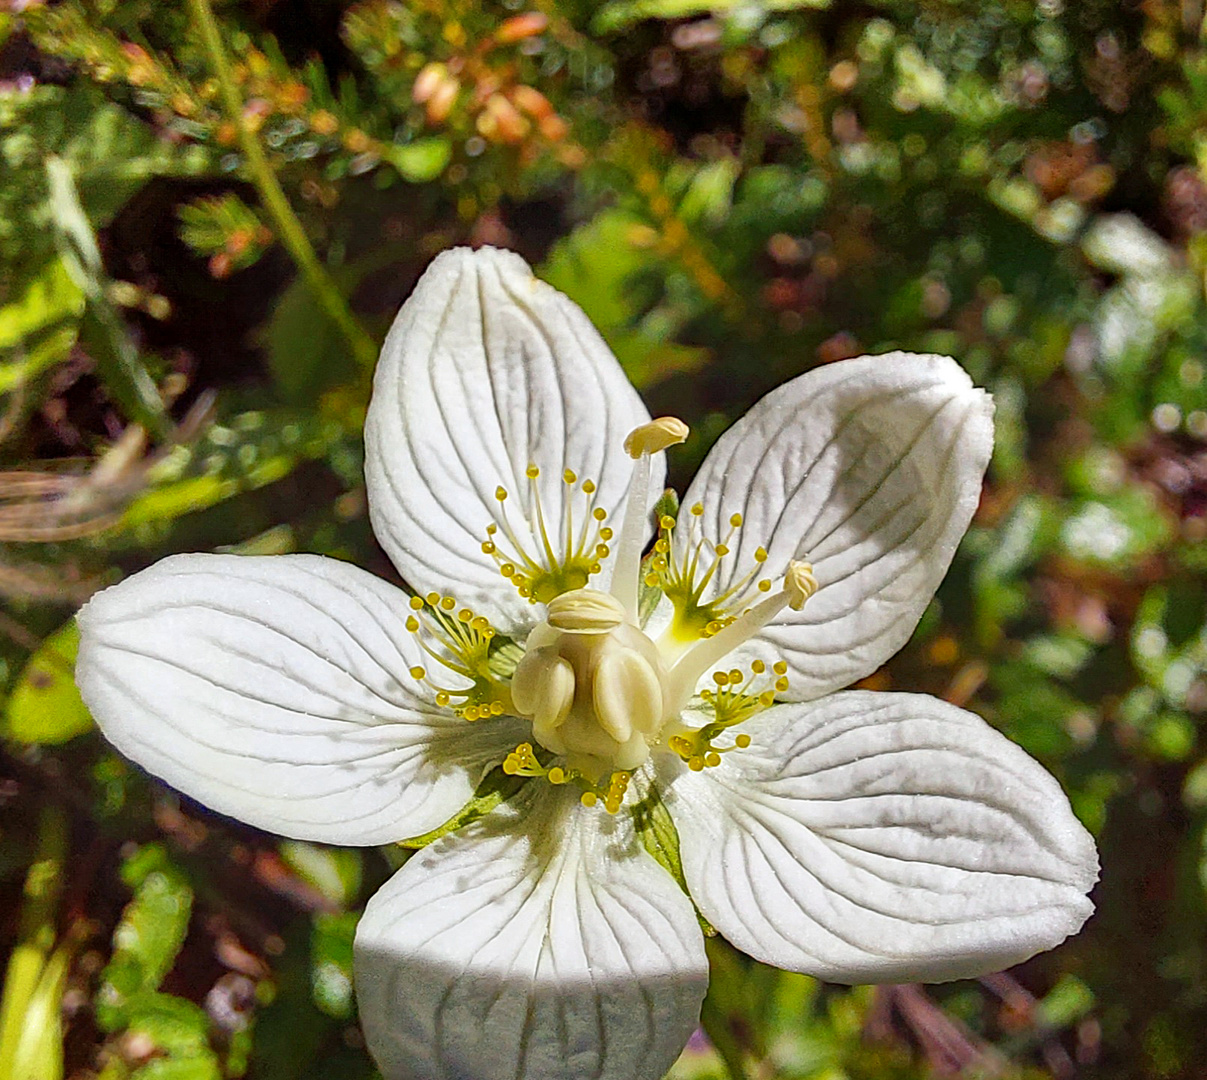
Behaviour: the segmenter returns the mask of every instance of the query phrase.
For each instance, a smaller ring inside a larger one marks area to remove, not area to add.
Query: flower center
[[[549,600],[547,620],[530,632],[523,657],[511,680],[511,697],[517,713],[532,720],[534,740],[552,753],[566,757],[568,767],[595,782],[613,770],[630,771],[645,762],[666,718],[665,669],[658,650],[652,641],[626,618],[624,607],[612,595],[584,587]]]
[[[686,439],[687,426],[673,418],[660,418],[633,430],[623,446],[635,463],[618,530],[603,525],[608,512],[596,504],[597,485],[565,470],[563,504],[551,520],[541,504],[538,466],[527,467],[529,489],[519,516],[507,516],[508,491],[497,489],[498,512],[482,547],[522,596],[546,606],[546,618],[532,629],[522,647],[495,632],[487,620],[440,593],[413,598],[406,624],[424,652],[460,685],[441,685],[419,665],[410,674],[436,691],[436,702],[472,722],[508,713],[531,721],[533,742],[520,743],[501,764],[505,774],[583,786],[582,803],[618,813],[632,775],[657,750],[676,755],[695,771],[719,765],[723,754],[750,745],[749,735],[729,733],[788,689],[786,664],[755,660],[748,669],[718,670],[727,657],[787,607],[799,609],[819,586],[808,562],[789,562],[777,589],[763,573],[768,554],[756,548],[752,567],[726,590],[708,589],[743,523],[740,513],[729,517],[729,532],[715,543],[702,535],[702,507],[691,507],[683,538],[676,544],[676,520],[663,517],[652,554],[642,567],[642,550],[647,534],[651,456]],[[670,626],[655,642],[639,627],[640,583],[663,592],[676,610]],[[610,593],[589,587],[588,582],[609,555],[613,561]],[[710,673],[713,686],[697,690]]]

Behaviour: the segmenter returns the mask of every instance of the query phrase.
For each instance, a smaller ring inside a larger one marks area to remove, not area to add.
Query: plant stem
[[[55,926],[67,847],[67,818],[58,804],[47,804],[42,810],[36,854],[27,874],[18,929],[18,939],[8,962],[0,1005],[0,1080],[9,1080],[23,1056],[23,1047],[29,1044],[31,1033],[25,1029],[30,1019],[30,1009],[55,941]]]
[[[190,4],[215,76],[218,82],[225,110],[236,129],[251,177],[263,204],[273,220],[277,233],[322,306],[347,339],[360,366],[370,371],[377,360],[377,347],[351,311],[345,299],[319,259],[268,161],[258,137],[244,121],[242,96],[233,78],[210,0],[190,0]]]

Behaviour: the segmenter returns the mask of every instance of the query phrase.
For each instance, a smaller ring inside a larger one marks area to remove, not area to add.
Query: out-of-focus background
[[[953,354],[997,399],[997,448],[976,522],[910,645],[867,685],[931,692],[980,712],[1056,773],[1102,850],[1098,911],[1079,938],[1006,974],[939,987],[836,988],[759,967],[717,942],[705,1026],[672,1075],[751,1078],[1095,1077],[1200,1078],[1207,1074],[1207,303],[1207,28],[1202,0],[602,0],[187,0],[6,0],[0,4],[0,600],[0,1080],[362,1079],[373,1075],[355,1020],[349,961],[356,916],[392,857],[282,841],[213,815],[148,779],[101,740],[73,688],[74,611],[95,589],[180,550],[327,553],[394,577],[366,521],[361,428],[377,343],[428,259],[455,243],[512,246],[590,313],[654,411],[683,415],[694,434],[671,464],[679,488],[725,426],[769,388],[815,365],[896,347]]]

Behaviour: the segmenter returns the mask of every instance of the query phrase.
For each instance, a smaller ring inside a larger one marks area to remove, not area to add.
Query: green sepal
[[[683,872],[678,831],[670,814],[654,786],[650,786],[645,796],[633,806],[633,821],[643,847],[676,881],[685,894],[690,895]],[[714,937],[718,933],[696,908],[696,915],[705,937]]]
[[[501,768],[494,768],[486,776],[469,802],[443,824],[425,834],[399,841],[399,846],[418,850],[486,815],[515,795],[522,787],[525,777],[505,775]]]

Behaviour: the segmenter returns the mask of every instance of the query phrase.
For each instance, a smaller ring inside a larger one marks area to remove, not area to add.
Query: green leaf
[[[222,1074],[217,1058],[212,1051],[205,1055],[193,1058],[162,1058],[153,1060],[130,1074],[130,1080],[221,1080]]]
[[[643,847],[663,866],[686,894],[690,895],[683,872],[678,833],[670,814],[655,788],[651,786],[648,792],[633,808],[633,820]],[[697,910],[697,917],[706,936],[716,936],[716,931]]]
[[[213,1056],[209,1046],[210,1021],[206,1011],[192,1001],[171,995],[153,992],[141,996],[131,1005],[127,1030],[147,1037],[159,1049],[174,1058],[201,1058]]]
[[[6,393],[23,384],[48,368],[66,359],[78,337],[78,326],[66,325],[47,333],[22,349],[24,355],[19,359],[0,362],[0,394]]]
[[[6,705],[4,721],[4,735],[18,742],[47,745],[60,744],[92,729],[93,721],[75,685],[74,668],[80,633],[73,619],[45,640],[25,666]]]
[[[62,258],[55,258],[30,281],[20,295],[0,308],[0,350],[11,349],[28,337],[68,319],[81,317],[84,309],[84,294],[68,272]]]
[[[299,276],[285,290],[275,302],[271,316],[259,336],[267,349],[272,372],[286,400],[302,404],[313,402],[318,395],[332,386],[351,382],[356,370],[355,360],[349,353],[342,332],[322,307],[315,302],[313,291],[305,279]]]
[[[63,1056],[61,1013],[63,995],[69,970],[72,951],[70,946],[65,944],[56,949],[44,967],[23,1019],[22,1028],[9,1075],[10,1080],[61,1080],[64,1065]]]
[[[441,175],[451,159],[452,147],[450,140],[442,136],[434,136],[415,140],[406,144],[386,144],[382,151],[385,159],[406,180],[412,183],[424,183],[435,179]]]
[[[647,19],[682,19],[709,13],[722,14],[740,9],[769,12],[799,9],[826,10],[832,0],[615,0],[598,11],[591,28],[597,33],[611,33]]]
[[[286,865],[335,904],[345,907],[352,902],[361,886],[361,864],[359,852],[351,849],[324,847],[302,841],[282,840],[278,849]]]
[[[422,835],[400,841],[399,845],[407,848],[420,849],[480,818],[494,809],[513,796],[523,784],[525,778],[505,775],[499,767],[491,771],[479,786],[473,798],[456,814],[441,826]]]
[[[123,877],[136,880],[134,897],[127,905],[114,935],[114,954],[103,972],[97,998],[97,1020],[102,1029],[111,1032],[125,1027],[146,1009],[153,1009],[157,999],[151,997],[173,965],[185,938],[191,913],[193,893],[182,873],[171,864],[162,848],[157,845],[149,845],[134,853],[123,869]]]
[[[541,277],[575,301],[598,328],[636,386],[645,387],[672,373],[689,373],[700,369],[710,356],[708,349],[681,344],[669,339],[683,321],[677,315],[659,310],[659,318],[648,317],[644,306],[638,301],[635,286],[638,276],[649,266],[650,254],[632,242],[634,231],[645,228],[642,219],[626,210],[607,209],[555,245],[539,272]],[[704,193],[698,201],[707,202]]]
[[[52,156],[46,159],[46,172],[50,190],[51,217],[63,262],[74,283],[87,299],[82,334],[110,391],[132,418],[158,436],[167,436],[171,423],[155,383],[147,371],[131,338],[106,293],[104,269],[95,235],[80,200],[70,166],[60,158]]]
[[[338,914],[320,914],[315,917],[312,941],[311,992],[316,1006],[326,1015],[343,1020],[349,1019],[353,1012],[352,980],[353,974],[353,942],[359,914],[350,912]]]

